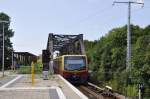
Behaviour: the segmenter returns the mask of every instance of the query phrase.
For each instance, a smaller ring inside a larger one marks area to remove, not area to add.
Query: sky
[[[116,27],[120,27],[125,25],[126,23],[127,25],[127,4],[116,4],[112,7],[114,0],[63,0],[0,0],[0,12],[3,12],[7,14],[11,17],[11,27],[15,33],[14,37],[12,38],[11,39],[15,51],[28,52],[38,55],[41,54],[43,49],[46,49],[47,42],[49,33],[60,34],[84,34],[84,39],[91,40],[96,40],[100,39],[100,37],[105,35],[106,34],[112,29]],[[131,23],[139,26],[144,27],[150,24],[150,0],[145,0],[145,3],[143,9],[141,5],[137,5],[133,4],[132,6]],[[128,1],[126,0],[117,0],[120,1]]]

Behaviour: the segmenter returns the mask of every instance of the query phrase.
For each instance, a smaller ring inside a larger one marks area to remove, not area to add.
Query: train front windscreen
[[[86,58],[83,56],[65,56],[64,59],[64,69],[69,71],[80,70],[85,70],[86,68]]]

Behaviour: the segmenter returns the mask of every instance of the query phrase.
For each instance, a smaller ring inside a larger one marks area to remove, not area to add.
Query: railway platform
[[[88,99],[84,94],[77,89],[71,84],[62,77],[63,76],[58,75],[54,75],[50,76],[48,80],[43,80],[41,75],[36,75],[35,78],[35,82],[33,85],[31,82],[31,75],[13,75],[13,77],[10,77],[10,79],[7,78],[7,82],[3,79],[0,80],[1,82],[5,82],[5,85],[4,83],[0,84],[0,99]]]

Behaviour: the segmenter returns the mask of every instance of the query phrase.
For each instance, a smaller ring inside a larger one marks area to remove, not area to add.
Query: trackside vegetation
[[[149,97],[150,93],[150,25],[145,27],[146,28],[142,28],[138,26],[133,25],[131,26],[132,40],[132,50],[131,65],[131,72],[127,71],[126,70],[126,49],[127,43],[126,38],[127,40],[127,34],[126,29],[127,31],[127,26],[126,26],[115,28],[108,32],[106,35],[95,41],[90,41],[86,40],[84,41],[87,55],[88,56],[89,64],[89,69],[92,71],[91,76],[91,80],[95,81],[99,83],[104,83],[110,86],[115,90],[125,95],[132,97],[138,96],[138,85],[139,83],[143,83],[145,88],[144,93],[143,95]]]

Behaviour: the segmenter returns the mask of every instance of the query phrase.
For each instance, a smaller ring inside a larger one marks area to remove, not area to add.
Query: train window
[[[82,70],[86,68],[86,61],[85,57],[81,56],[66,56],[64,60],[65,65],[64,69],[65,67],[65,70],[72,70],[70,71],[77,70]]]

